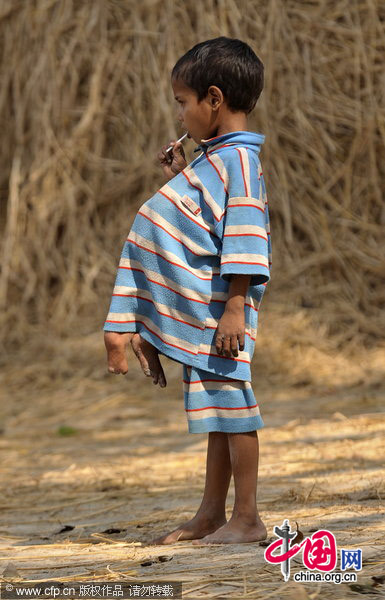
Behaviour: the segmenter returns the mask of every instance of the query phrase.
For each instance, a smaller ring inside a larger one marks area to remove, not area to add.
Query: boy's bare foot
[[[131,340],[131,346],[139,361],[144,374],[149,377],[152,376],[154,385],[158,383],[162,387],[166,387],[167,383],[166,379],[159,357],[159,350],[142,337],[139,333],[135,333]]]
[[[228,522],[211,534],[207,535],[198,541],[192,542],[194,544],[210,544],[243,543],[266,540],[267,536],[267,531],[265,526],[259,518],[253,525],[239,518],[231,517]]]
[[[104,341],[107,352],[108,370],[110,373],[119,374],[126,374],[128,371],[128,365],[126,353],[126,348],[128,344],[132,339],[134,335],[134,332],[124,332],[104,331]]]
[[[226,523],[226,517],[213,518],[201,517],[196,516],[192,519],[184,523],[174,530],[169,533],[154,539],[147,543],[150,545],[161,545],[172,544],[179,541],[186,540],[200,539],[215,531]]]

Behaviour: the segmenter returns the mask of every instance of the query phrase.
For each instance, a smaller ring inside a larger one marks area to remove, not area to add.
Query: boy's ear
[[[218,104],[223,103],[225,102],[223,94],[221,90],[216,86],[210,86],[208,92],[210,96],[210,102],[212,106],[213,110],[215,107],[216,109]]]

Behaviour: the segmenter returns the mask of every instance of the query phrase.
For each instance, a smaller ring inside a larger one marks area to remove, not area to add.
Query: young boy
[[[258,154],[265,136],[247,130],[247,116],[254,107],[263,88],[263,64],[248,45],[237,39],[220,37],[197,44],[176,62],[171,75],[172,88],[179,107],[178,120],[202,152],[187,166],[181,143],[173,142],[172,158],[167,154],[165,145],[158,156],[167,181],[139,210],[123,248],[109,312],[104,327],[109,373],[127,373],[126,345],[130,342],[145,374],[164,388],[167,382],[158,354],[163,354],[182,364],[184,401],[190,433],[208,432],[206,484],[201,504],[194,518],[150,543],[167,544],[189,539],[198,544],[251,542],[266,539],[267,530],[258,513],[256,501],[259,449],[257,430],[264,426],[251,384],[250,362],[253,355],[259,308],[266,285],[270,278],[271,251],[269,218],[265,186]],[[232,472],[234,476],[235,500],[231,518],[226,521],[225,504]]]

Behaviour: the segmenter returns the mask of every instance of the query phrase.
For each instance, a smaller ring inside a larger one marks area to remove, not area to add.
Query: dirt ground
[[[307,331],[306,317],[299,312],[295,319],[277,318],[267,334],[259,333],[253,364],[253,386],[266,427],[259,431],[260,455],[257,504],[271,539],[276,540],[272,529],[286,518],[306,536],[319,529],[329,529],[336,537],[338,548],[362,548],[363,568],[354,587],[346,583],[295,583],[292,575],[303,568],[301,553],[290,561],[290,580],[285,583],[279,566],[265,562],[264,547],[258,543],[226,545],[194,546],[189,542],[179,542],[171,546],[148,546],[146,542],[194,516],[204,489],[207,434],[188,434],[182,394],[181,364],[161,357],[169,385],[163,390],[142,375],[134,355],[127,376],[108,375],[101,330],[88,336],[74,336],[58,344],[46,334],[29,340],[21,354],[7,354],[1,365],[1,462],[0,573],[2,582],[84,581],[183,582],[183,598],[334,598],[379,597],[385,594],[385,576],[384,390],[385,348],[363,350],[351,344],[344,354],[333,352],[333,346],[320,336],[317,346]],[[231,516],[234,494],[232,481],[227,504],[227,517]]]

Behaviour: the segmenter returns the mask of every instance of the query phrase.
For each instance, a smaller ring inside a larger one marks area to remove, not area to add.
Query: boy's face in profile
[[[214,94],[210,92],[199,104],[197,100],[197,95],[195,91],[185,85],[179,80],[172,79],[172,86],[175,98],[179,106],[178,111],[178,119],[181,123],[183,128],[189,133],[191,137],[196,143],[200,144],[202,139],[208,139],[215,136],[218,125],[217,119],[219,111],[213,111],[213,99],[217,101],[215,105],[218,109],[223,102],[223,96],[218,88],[214,89]],[[218,95],[215,90],[218,90]],[[214,86],[209,89],[212,90]]]

